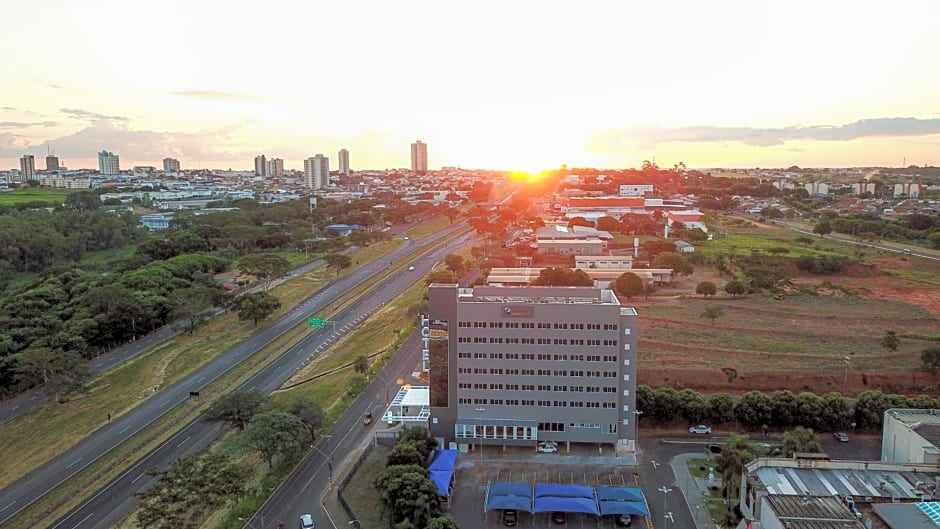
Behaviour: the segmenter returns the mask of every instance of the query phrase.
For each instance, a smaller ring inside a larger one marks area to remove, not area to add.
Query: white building
[[[178,173],[180,170],[180,163],[178,159],[168,157],[163,159],[163,171],[167,173]]]
[[[889,409],[884,412],[881,461],[902,464],[928,464],[936,466],[940,461],[940,410],[934,409]]]
[[[307,188],[317,189],[321,189],[329,185],[329,159],[322,154],[318,154],[313,157],[307,158],[304,163],[305,184]]]
[[[266,175],[272,177],[284,177],[284,172],[283,159],[277,158],[273,158],[266,161]]]
[[[822,182],[809,182],[804,185],[804,187],[810,196],[824,196],[828,195],[829,191],[829,187],[828,183]]]
[[[26,182],[35,179],[35,159],[33,155],[27,155],[22,156],[20,160],[21,182]]]
[[[338,170],[340,174],[348,176],[350,172],[349,163],[349,154],[348,150],[344,148],[339,150],[338,155]]]
[[[98,153],[99,171],[101,174],[108,175],[120,174],[119,156],[107,151],[102,151]]]
[[[619,196],[635,196],[640,197],[645,196],[646,193],[653,193],[654,190],[654,186],[650,184],[631,184],[629,185],[620,185]]]
[[[915,198],[919,197],[919,193],[920,185],[915,183],[899,183],[894,185],[894,189],[893,194],[894,197],[906,196],[911,198]]]
[[[420,172],[427,172],[427,145],[419,140],[412,144],[411,145],[411,166],[412,170]]]
[[[254,158],[254,171],[256,176],[262,176],[266,175],[267,169],[266,159],[265,155],[261,154]]]

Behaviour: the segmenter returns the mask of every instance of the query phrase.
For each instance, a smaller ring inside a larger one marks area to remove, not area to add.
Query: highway
[[[375,428],[381,429],[385,427],[380,418],[387,405],[387,399],[394,396],[399,387],[395,382],[398,377],[412,383],[411,374],[420,362],[420,334],[416,329],[392,357],[381,372],[326,434],[321,436],[314,449],[310,450],[303,460],[245,526],[254,529],[276,529],[278,521],[283,521],[286,527],[296,527],[301,514],[312,514],[317,527],[328,529],[333,527],[320,501],[333,484],[333,474],[340,474],[339,469],[352,462],[353,452]],[[362,418],[366,412],[371,412],[378,422],[370,426],[363,425]],[[346,526],[348,522],[344,519],[335,521],[338,525]]]
[[[119,365],[128,359],[161,343],[179,333],[175,324],[168,324],[129,343],[116,347],[110,351],[88,362],[88,373],[98,373]],[[48,400],[48,396],[41,387],[23,393],[4,402],[0,403],[0,425],[5,423],[27,412]],[[289,278],[293,278],[324,264],[324,260],[315,260],[291,271]],[[290,279],[282,279],[272,281],[272,286]],[[220,313],[223,309],[215,309],[214,314]],[[259,288],[255,287],[249,291]]]
[[[324,307],[341,293],[357,285],[368,282],[373,275],[388,267],[389,261],[398,261],[418,247],[432,242],[428,239],[418,244],[411,241],[386,256],[361,267],[302,302],[276,321],[177,383],[156,394],[133,410],[111,422],[72,448],[0,492],[0,525],[65,481],[190,397],[190,391],[198,391],[259,350]],[[133,511],[137,503],[133,495],[151,482],[144,472],[151,467],[163,467],[179,457],[203,449],[221,432],[220,426],[197,420],[187,425],[155,451],[148,455],[78,508],[56,523],[54,527],[82,528],[109,527]],[[334,319],[332,325],[309,335],[245,384],[240,389],[256,388],[267,393],[277,388],[298,369],[344,333],[420,278],[438,261],[468,241],[472,234],[456,238],[415,263],[416,271],[402,273],[378,287]],[[445,237],[452,229],[441,231],[435,238]]]
[[[778,225],[787,229],[815,237],[819,237],[849,244],[866,247],[899,254],[933,260],[940,260],[940,257],[931,254],[918,247],[909,248],[905,249],[871,242],[864,242],[847,235],[832,233],[828,235],[820,235],[805,227],[779,220],[774,220],[772,225]]]

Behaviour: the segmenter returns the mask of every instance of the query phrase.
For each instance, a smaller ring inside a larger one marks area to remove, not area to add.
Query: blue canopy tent
[[[644,496],[642,492],[639,488],[631,487],[596,487],[600,514],[605,515],[636,515],[649,516],[649,510]]]
[[[458,450],[454,449],[437,449],[428,470],[430,479],[434,482],[441,496],[445,497],[449,496],[450,485],[455,469]]]
[[[507,482],[505,483],[494,483],[489,485],[487,489],[485,501],[485,511],[513,509],[533,513],[532,501],[533,495],[533,490],[531,485],[524,483],[515,483]]]
[[[536,484],[535,489],[535,496],[534,513],[555,511],[584,513],[598,515],[599,513],[597,502],[593,487],[577,485],[549,484]]]
[[[596,487],[596,493],[599,501],[611,500],[622,501],[637,501],[641,502],[645,501],[643,493],[639,488],[631,487]]]

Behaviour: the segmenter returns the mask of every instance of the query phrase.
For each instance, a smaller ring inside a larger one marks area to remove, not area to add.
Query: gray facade
[[[613,291],[581,287],[487,287],[463,288],[450,284],[432,284],[429,288],[428,340],[426,349],[430,370],[431,432],[436,438],[467,444],[524,445],[546,440],[616,446],[618,452],[635,452],[636,426],[635,404],[637,341],[637,314],[633,308],[621,306]]]

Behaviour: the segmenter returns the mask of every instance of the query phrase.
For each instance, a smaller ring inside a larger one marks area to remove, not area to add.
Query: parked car
[[[517,510],[503,510],[503,524],[510,527],[515,526],[517,522]]]
[[[708,451],[714,454],[720,454],[723,450],[723,445],[717,444],[708,444],[707,447]]]
[[[537,451],[541,453],[556,453],[558,450],[556,445],[552,444],[541,444],[537,447]]]
[[[551,517],[553,522],[556,524],[566,524],[566,512],[553,512]]]
[[[538,446],[544,446],[542,445],[549,446],[547,445],[553,446],[557,448],[557,442],[550,440],[546,440],[544,441],[539,441]]]
[[[711,435],[712,430],[709,426],[705,425],[698,425],[689,428],[689,434],[707,435]]]
[[[849,441],[849,437],[846,433],[842,432],[834,432],[833,435],[835,439],[841,442],[847,442]]]
[[[623,527],[630,527],[632,524],[632,517],[629,515],[623,514],[625,515],[619,515],[616,519],[616,525]]]
[[[305,514],[300,517],[300,526],[299,524],[300,529],[314,529],[315,525],[311,514]]]

